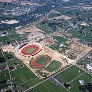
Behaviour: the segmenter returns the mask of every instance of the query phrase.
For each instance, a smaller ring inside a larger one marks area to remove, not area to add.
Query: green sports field
[[[84,72],[84,71],[75,66],[72,66],[69,68],[57,75],[59,78],[66,82],[69,82],[70,81],[80,74]],[[80,71],[80,72],[79,73],[79,71]]]
[[[33,89],[28,92],[37,92],[38,89],[40,92],[69,92],[64,88],[59,88],[53,84],[53,83],[48,80],[43,83],[39,85]]]
[[[54,60],[52,61],[51,62],[45,69],[50,72],[52,72],[56,70],[62,65],[59,61]]]
[[[29,54],[33,52],[34,50],[35,52],[35,48],[32,47],[27,49],[26,50],[25,52]]]
[[[47,61],[47,57],[45,55],[41,57],[36,61],[37,64],[41,64],[46,61]]]

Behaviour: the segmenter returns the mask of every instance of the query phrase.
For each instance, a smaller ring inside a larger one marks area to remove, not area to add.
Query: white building
[[[12,2],[12,0],[0,0],[0,2]]]

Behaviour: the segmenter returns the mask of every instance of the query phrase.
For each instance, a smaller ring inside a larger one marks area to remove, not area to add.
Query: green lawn
[[[22,63],[18,58],[14,57],[13,59],[9,60],[8,59],[8,63],[7,61],[8,65],[12,65],[15,66],[15,64],[13,63],[18,62],[20,65]]]
[[[36,61],[37,64],[41,64],[47,60],[47,57],[45,55],[41,57]]]
[[[25,52],[29,54],[33,52],[33,51],[37,49],[32,47],[30,48],[28,48]]]
[[[80,74],[83,73],[84,71],[80,69],[74,65],[75,66],[72,66],[59,74],[57,76],[61,79],[66,82],[68,82],[75,78]],[[80,70],[80,73],[79,72]]]
[[[58,87],[56,86],[48,80],[43,83],[34,88],[36,90],[40,90],[40,92],[55,92],[55,90],[58,90]],[[32,91],[35,92],[37,91]],[[30,90],[30,92],[31,92],[31,91]]]
[[[28,80],[28,81],[24,83],[24,85],[29,86],[29,87],[35,85],[41,81],[38,79],[30,79],[32,80]]]
[[[55,92],[70,92],[68,90],[63,87],[59,89]]]
[[[11,65],[16,67],[16,69],[12,71],[11,70],[9,75],[9,73],[8,69],[6,69],[4,70],[2,75],[0,75],[0,80],[9,80],[10,78],[10,73],[11,74],[13,86],[15,83],[15,85],[19,85],[23,84],[25,86],[24,89],[26,86],[30,86],[29,87],[34,85],[38,83],[39,82],[41,81],[33,74],[34,73],[30,71],[32,70],[29,70],[18,58],[14,57],[13,59],[9,60],[7,61],[9,62],[7,62],[9,66]],[[23,68],[19,66],[20,63],[21,64],[22,64],[25,66]],[[15,65],[14,62],[18,62],[19,63],[18,65]],[[21,86],[18,88],[21,90],[24,88]],[[7,66],[4,64],[0,65],[3,66]],[[4,84],[3,87],[5,86],[6,88],[7,84],[6,87]],[[7,54],[6,52],[5,56]],[[0,86],[1,88],[1,84]]]
[[[54,60],[46,67],[46,69],[47,71],[52,72],[59,68],[62,64],[58,61]]]
[[[72,87],[71,86],[70,92],[86,92],[88,91],[83,91],[79,90],[79,86],[80,86],[79,80],[84,80],[85,85],[92,80],[92,76],[88,75],[90,74],[85,73],[79,77],[72,82],[70,83]]]
[[[38,80],[37,78],[26,66],[22,68],[19,66],[17,66],[17,69],[11,72],[11,76],[13,77],[13,80],[12,80],[15,84],[20,85],[21,85],[21,83],[25,86],[29,86],[29,87],[34,85],[38,83],[39,82],[39,78]]]

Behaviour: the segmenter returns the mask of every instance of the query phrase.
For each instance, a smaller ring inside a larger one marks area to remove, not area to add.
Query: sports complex
[[[40,78],[45,78],[42,76],[42,72],[43,72],[47,75],[45,76],[49,76],[51,75],[57,71],[61,70],[61,69],[67,65],[67,61],[64,61],[64,57],[58,53],[49,48],[48,47],[36,42],[37,43],[32,43],[28,42],[30,43],[24,43],[16,47],[16,51],[14,51],[16,57],[20,59],[36,76]]]

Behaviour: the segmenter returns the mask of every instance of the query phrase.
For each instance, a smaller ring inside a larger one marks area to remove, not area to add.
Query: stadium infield
[[[50,56],[45,55],[41,55],[39,56],[34,60],[31,62],[31,65],[35,68],[41,68],[45,65],[46,65],[50,62],[51,58]]]
[[[38,46],[34,44],[29,44],[31,45],[28,45],[24,47],[21,49],[21,53],[24,55],[32,55],[36,54],[39,50],[40,49],[39,46]]]

